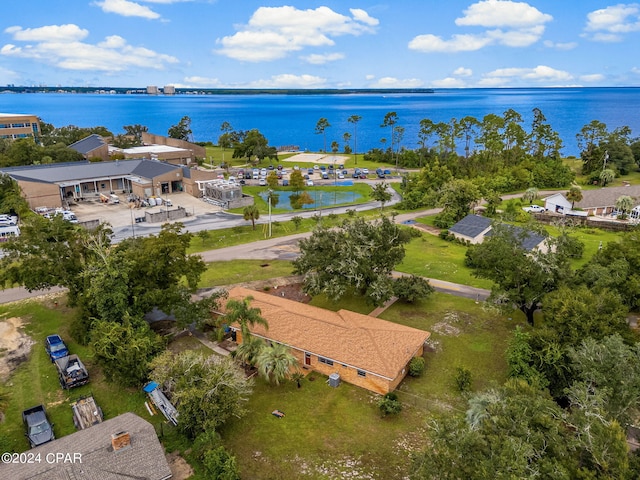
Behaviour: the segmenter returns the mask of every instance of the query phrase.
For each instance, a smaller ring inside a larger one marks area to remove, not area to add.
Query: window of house
[[[325,358],[323,357],[318,357],[319,362],[322,363],[327,364],[325,365],[333,366],[334,361]]]
[[[366,377],[366,372],[362,370],[357,370],[357,375],[360,377]]]

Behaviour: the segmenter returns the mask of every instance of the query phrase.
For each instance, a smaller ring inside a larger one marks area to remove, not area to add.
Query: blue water
[[[336,205],[341,205],[358,202],[362,195],[354,191],[343,190],[327,191],[317,191],[312,188],[306,190],[315,203],[306,205],[302,208],[309,210],[330,207]],[[295,192],[289,191],[279,190],[275,192],[279,197],[276,207],[281,209],[292,210],[290,202],[290,196]],[[259,194],[264,201],[268,202],[268,192],[266,191]]]
[[[442,89],[430,94],[276,95],[190,95],[164,96],[76,94],[0,94],[0,112],[34,114],[57,127],[71,125],[83,127],[104,126],[116,134],[121,132],[124,125],[141,124],[147,126],[150,132],[163,135],[185,115],[191,118],[194,141],[216,141],[220,134],[220,125],[227,120],[237,130],[259,129],[273,146],[298,145],[302,150],[319,151],[324,147],[323,136],[314,133],[317,120],[324,116],[332,124],[326,131],[327,147],[335,140],[344,148],[343,133],[353,133],[353,125],[348,123],[348,117],[355,114],[363,117],[357,127],[357,149],[359,153],[381,146],[381,138],[390,139],[389,128],[380,128],[386,113],[394,110],[398,116],[398,124],[406,128],[402,146],[416,148],[420,120],[426,118],[439,122],[470,115],[479,119],[488,113],[500,114],[511,108],[523,115],[526,130],[530,129],[533,108],[540,108],[553,128],[560,134],[565,146],[563,155],[578,155],[575,136],[583,126],[594,120],[602,121],[612,130],[617,127],[630,126],[633,136],[640,136],[640,88],[548,88],[544,89]]]

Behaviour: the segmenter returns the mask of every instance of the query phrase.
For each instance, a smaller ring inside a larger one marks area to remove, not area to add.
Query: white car
[[[368,175],[369,173],[369,172],[368,168],[363,168],[362,171],[363,174]]]
[[[524,211],[530,213],[541,213],[546,211],[547,210],[543,207],[538,205],[531,205],[523,208]]]
[[[307,180],[307,186],[313,186],[314,184],[312,180]]]

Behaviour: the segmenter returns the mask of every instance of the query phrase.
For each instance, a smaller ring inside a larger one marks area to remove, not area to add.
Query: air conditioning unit
[[[340,382],[340,375],[337,373],[333,373],[329,375],[329,377],[328,382],[331,387],[335,388],[339,386]]]

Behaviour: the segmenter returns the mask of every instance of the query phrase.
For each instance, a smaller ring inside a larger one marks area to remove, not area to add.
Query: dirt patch
[[[176,451],[165,455],[171,471],[173,480],[185,480],[191,477],[194,473],[192,467],[187,463],[185,459],[180,456],[179,452]]]
[[[294,283],[292,284],[280,285],[276,285],[272,288],[269,289],[266,293],[288,299],[303,303],[309,303],[311,299],[310,296],[303,292],[301,283]]]
[[[20,329],[24,324],[23,320],[17,317],[13,317],[0,321],[0,380],[4,381],[8,378],[12,371],[23,362],[27,360],[32,347],[35,342]]]

